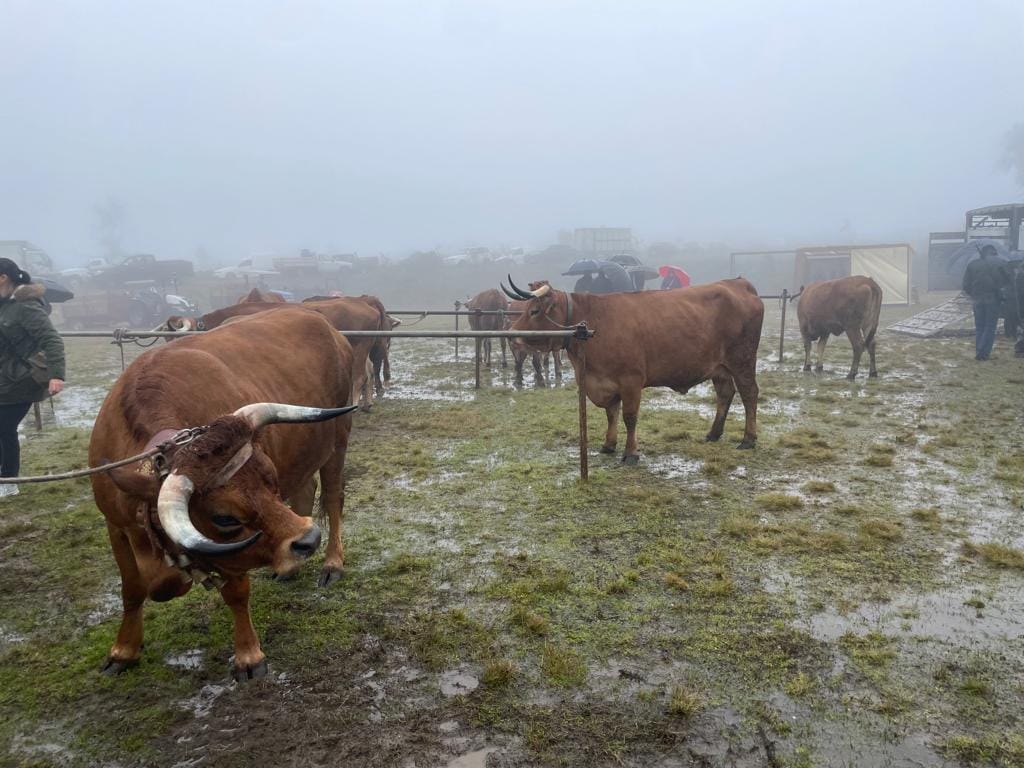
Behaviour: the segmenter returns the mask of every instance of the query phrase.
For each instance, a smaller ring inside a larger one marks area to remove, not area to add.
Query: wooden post
[[[585,384],[585,367],[586,361],[584,348],[586,341],[581,344],[579,372],[577,384],[578,388],[579,407],[580,451],[580,477],[582,481],[588,481],[589,474],[588,459],[588,435],[587,412]]]
[[[475,389],[480,389],[481,373],[481,349],[483,340],[479,338],[475,338]]]
[[[38,431],[42,431],[42,421],[41,410],[39,402],[34,402],[33,407],[34,417],[36,429]]]
[[[454,303],[456,313],[455,316],[455,331],[458,332],[459,328],[459,316],[458,312],[461,305],[461,301],[457,300]],[[459,339],[457,335],[455,338],[455,360],[458,361],[459,355]]]
[[[783,288],[781,296],[782,305],[781,308],[781,321],[780,338],[779,361],[781,364],[783,361],[784,340],[786,317],[786,313],[788,301],[788,292],[786,288]]]

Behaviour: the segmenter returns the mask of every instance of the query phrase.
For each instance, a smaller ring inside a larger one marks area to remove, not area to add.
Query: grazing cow
[[[376,307],[361,299],[345,297],[307,300],[300,307],[325,315],[337,331],[371,331],[384,329],[384,320]],[[218,327],[233,318],[269,311],[278,311],[288,308],[297,308],[294,304],[246,302],[215,310],[198,318],[171,316],[164,325],[170,330],[208,330]],[[353,384],[356,392],[360,393],[360,404],[368,411],[373,405],[373,392],[371,384],[370,352],[380,339],[374,337],[352,337],[350,341],[354,355]]]
[[[488,289],[481,292],[469,300],[465,306],[471,313],[469,317],[470,328],[475,331],[492,331],[503,330],[505,326],[503,316],[496,314],[472,314],[473,310],[491,311],[508,310],[509,303],[498,289]],[[490,368],[492,346],[490,338],[483,339],[475,338],[477,358],[479,357],[482,343],[484,352],[484,362]],[[500,340],[502,356],[502,367],[507,367],[506,346],[506,340],[503,336]]]
[[[717,441],[723,433],[726,417],[734,395],[738,389],[746,412],[745,432],[739,448],[753,448],[756,442],[756,414],[758,391],[755,373],[764,309],[753,285],[740,277],[680,291],[624,293],[606,295],[566,293],[544,285],[530,293],[512,286],[519,299],[527,300],[527,311],[512,324],[513,330],[555,330],[583,322],[596,333],[590,341],[571,340],[567,347],[568,355],[589,399],[607,412],[608,427],[601,453],[615,453],[620,406],[628,434],[622,461],[635,464],[639,459],[636,431],[642,388],[668,387],[682,393],[711,378],[717,394],[717,411],[706,440]],[[544,346],[551,342],[542,339],[528,342]]]
[[[320,584],[325,585],[339,577],[344,560],[340,526],[344,500],[343,467],[351,425],[350,410],[352,349],[321,315],[288,307],[278,312],[261,314],[148,351],[135,360],[115,383],[99,411],[89,446],[89,462],[93,466],[136,455],[165,442],[184,428],[200,428],[191,443],[170,446],[162,456],[91,477],[96,504],[105,516],[113,553],[122,577],[123,619],[103,672],[118,673],[139,661],[143,640],[143,604],[147,597],[161,602],[186,594],[194,580],[217,585],[234,618],[234,676],[239,680],[265,675],[267,665],[247,609],[250,590],[248,571],[269,565],[280,577],[293,573],[320,546],[321,530],[310,518],[299,516],[284,503],[294,493],[307,487],[319,472],[324,511],[329,521],[329,539]]]
[[[552,356],[554,359],[554,367],[556,382],[562,381],[562,367],[561,352],[563,344],[561,339],[551,339],[547,348],[541,348],[539,340],[531,347],[523,338],[510,338],[509,347],[515,367],[515,381],[518,387],[523,384],[523,367],[527,355],[531,356],[535,377],[534,381],[536,387],[545,387]],[[525,312],[528,302],[524,300],[514,300],[509,302],[509,310],[517,312],[507,317],[505,327],[510,329],[519,315]],[[549,281],[536,281],[528,284],[531,291],[539,289],[543,285],[547,285]]]
[[[239,298],[235,304],[248,303],[287,303],[285,299],[281,294],[271,291],[264,291],[258,288],[254,288],[247,294]]]
[[[814,340],[818,340],[816,371],[823,371],[823,355],[829,335],[847,334],[853,349],[853,361],[847,379],[855,380],[862,354],[866,348],[870,359],[869,378],[877,377],[876,360],[876,336],[882,300],[882,290],[872,278],[861,276],[849,276],[832,280],[815,282],[802,290],[797,309],[799,324],[805,347],[804,371],[810,371],[811,347]]]

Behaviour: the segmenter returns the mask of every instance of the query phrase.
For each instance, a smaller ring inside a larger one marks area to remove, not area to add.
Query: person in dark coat
[[[976,331],[976,360],[988,360],[993,347],[1002,293],[1009,280],[1005,261],[999,258],[994,247],[986,244],[980,251],[979,258],[970,262],[965,272],[963,282],[963,290],[972,300]]]
[[[31,283],[30,275],[9,259],[0,258],[0,477],[16,477],[20,470],[20,452],[17,428],[33,403],[60,393],[64,387],[65,361],[63,342],[51,323],[45,308],[43,285]],[[0,485],[0,496],[18,494],[18,485]],[[45,374],[41,373],[39,351],[45,360]],[[45,381],[37,381],[40,375],[45,375]]]

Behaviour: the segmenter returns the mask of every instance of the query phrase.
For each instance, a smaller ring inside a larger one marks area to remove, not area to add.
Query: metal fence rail
[[[435,339],[460,338],[488,339],[493,338],[544,338],[585,341],[593,337],[596,333],[587,327],[585,323],[580,323],[570,328],[548,331],[409,331],[349,331],[339,330],[344,336],[359,337],[415,338]],[[124,354],[124,343],[136,343],[151,338],[154,343],[161,338],[168,339],[205,334],[209,331],[134,331],[118,329],[114,331],[76,331],[61,333],[64,338],[108,338],[119,347],[123,371],[126,366]],[[580,476],[583,481],[589,478],[587,446],[587,421],[585,379],[585,353],[581,352],[582,361],[577,379],[580,434],[579,445]],[[475,366],[475,388],[480,388],[480,357],[478,348]]]

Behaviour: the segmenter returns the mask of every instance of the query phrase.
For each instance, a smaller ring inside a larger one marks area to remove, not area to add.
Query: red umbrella
[[[676,266],[668,265],[660,266],[658,271],[660,276],[664,279],[662,285],[664,287],[689,287],[691,283],[691,277],[686,271]],[[667,282],[671,284],[666,286]]]

